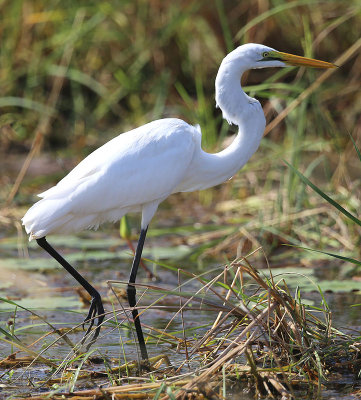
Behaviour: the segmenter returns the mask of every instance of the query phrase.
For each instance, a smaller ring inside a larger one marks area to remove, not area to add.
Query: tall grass
[[[86,3],[29,1],[15,0],[1,4],[3,18],[1,64],[1,112],[9,114],[7,121],[15,121],[24,129],[14,128],[11,132],[13,141],[31,139],[35,123],[41,113],[53,111],[46,109],[49,87],[54,76],[63,75],[66,80],[55,111],[54,123],[47,139],[47,146],[75,145],[80,136],[93,137],[93,141],[104,141],[114,133],[165,115],[184,115],[184,109],[191,123],[199,122],[199,113],[206,116],[204,123],[218,116],[217,112],[205,112],[213,107],[214,78],[219,62],[226,52],[246,41],[259,41],[281,49],[332,60],[358,38],[359,8],[358,2],[336,1],[332,2],[308,1],[258,3],[179,1],[161,4],[157,1],[91,2]],[[326,100],[323,88],[317,95],[320,108],[326,104],[334,111],[348,100],[334,95],[347,86],[353,97],[359,95],[347,85],[358,78],[356,65],[352,76],[346,79],[351,63],[328,86]],[[308,72],[306,80],[290,70],[282,80],[287,83],[283,90],[273,91],[272,96],[285,99],[293,96],[296,83],[302,86],[314,78],[316,72]],[[192,115],[189,104],[175,87],[180,84],[198,106]],[[65,46],[72,46],[73,52],[68,67],[59,66]],[[274,71],[250,76],[247,82],[258,82]],[[325,120],[317,110],[308,122]],[[352,128],[340,114],[339,128]],[[329,25],[336,25],[332,31]]]
[[[361,20],[361,8],[358,1],[280,0],[251,2],[194,0],[165,2],[150,0],[97,2],[92,0],[85,3],[65,1],[2,1],[0,6],[2,15],[0,65],[0,133],[1,153],[26,153],[32,145],[41,121],[47,117],[49,122],[43,133],[42,151],[53,151],[62,159],[67,156],[75,159],[72,164],[115,135],[156,118],[172,116],[182,118],[193,124],[199,123],[202,127],[204,148],[215,152],[229,132],[235,132],[223,120],[214,103],[214,80],[218,66],[223,56],[234,47],[245,42],[261,42],[281,50],[332,61],[358,39]],[[214,189],[199,195],[202,202],[211,206],[228,195],[239,198],[240,190],[249,194],[264,196],[276,189],[273,218],[302,210],[309,202],[298,176],[293,171],[282,166],[280,159],[285,158],[297,168],[307,164],[322,181],[331,180],[336,191],[340,184],[349,186],[354,177],[342,179],[332,173],[340,158],[345,168],[351,160],[342,158],[342,153],[348,149],[347,131],[359,142],[360,57],[353,57],[270,133],[242,175],[224,188],[220,195]],[[268,122],[318,77],[319,71],[288,69],[253,71],[245,76],[243,84],[250,94],[261,100]],[[16,193],[15,204],[27,203],[40,184],[25,178]],[[14,182],[2,176],[0,199],[6,200]],[[57,78],[62,82],[58,95],[49,101]],[[57,176],[41,185],[55,183]],[[261,220],[264,209],[255,214]],[[289,223],[286,232],[293,228]],[[60,175],[66,174],[67,166]]]

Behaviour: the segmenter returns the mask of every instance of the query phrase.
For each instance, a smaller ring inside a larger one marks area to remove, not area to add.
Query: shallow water
[[[0,326],[4,332],[12,330],[21,343],[28,345],[41,338],[32,348],[37,352],[43,351],[42,356],[50,359],[61,360],[73,356],[71,347],[53,335],[42,337],[50,329],[46,322],[57,328],[71,328],[81,324],[87,313],[88,306],[83,304],[76,290],[78,286],[71,276],[46,256],[42,250],[31,244],[30,249],[21,248],[15,239],[0,241],[1,297],[8,299],[40,316],[43,321],[28,311],[0,301]],[[131,263],[131,254],[118,239],[100,237],[96,234],[85,238],[58,238],[53,240],[63,254],[102,294],[106,311],[110,312],[109,319],[92,349],[95,355],[121,364],[137,358],[137,348],[122,307],[127,307],[127,302],[121,297],[115,298],[105,282],[109,280],[127,281]],[[330,269],[326,265],[315,271],[311,269],[276,269],[272,272],[278,278],[284,278],[291,289],[300,286],[305,299],[318,304],[321,298],[313,281],[325,286],[325,298],[332,313],[334,326],[350,333],[360,332],[359,308],[350,306],[361,302],[360,282],[350,282],[349,291],[338,292],[336,282],[344,282],[344,271],[332,270],[332,280],[330,280]],[[169,324],[174,315],[174,308],[179,307],[179,296],[149,288],[139,304],[148,305],[163,296],[168,295],[157,304],[164,308],[144,310],[141,317],[143,325],[166,331],[182,339],[182,320],[180,314]],[[29,386],[29,382],[37,382],[49,379],[50,369],[41,363],[21,368],[0,370],[2,395],[33,393],[33,389]],[[194,310],[184,312],[183,322],[187,337],[204,334],[219,312]],[[175,271],[147,262],[160,279],[150,282],[145,277],[145,272],[140,269],[138,283],[147,283],[170,291],[177,287],[178,279]],[[173,253],[172,264],[177,265],[176,257],[186,257],[188,250],[185,246],[177,248],[149,245],[144,255],[163,265]],[[151,340],[147,345],[150,357],[166,353],[176,368],[185,360],[184,353],[180,354],[166,341]],[[343,376],[332,389],[323,391],[322,398],[354,399],[349,391],[355,386],[354,376]],[[227,398],[238,399],[252,398],[236,386],[228,391]],[[0,340],[0,357],[4,358],[16,350],[6,342]],[[194,294],[201,285],[193,279],[182,290]],[[79,329],[74,333],[69,333],[69,339],[76,344],[84,335],[84,331]],[[17,253],[29,251],[29,259],[19,257]],[[126,283],[114,285],[117,290],[126,288]],[[91,370],[100,370],[104,365],[91,365]],[[178,262],[182,268],[187,269],[187,261]],[[77,388],[86,387],[90,384],[84,381]],[[138,298],[142,297],[143,288],[138,288]],[[123,322],[120,328],[114,324],[115,315],[118,323]],[[182,283],[190,278],[182,276]],[[266,269],[260,273],[268,274]],[[101,379],[96,384],[103,383]],[[336,288],[330,291],[329,287]]]

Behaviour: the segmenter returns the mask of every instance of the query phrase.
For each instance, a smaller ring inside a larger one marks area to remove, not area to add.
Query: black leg
[[[89,326],[82,342],[83,343],[89,334],[94,324],[95,316],[98,319],[97,326],[94,332],[92,339],[88,345],[87,350],[93,342],[94,343],[100,332],[101,325],[104,319],[104,310],[101,298],[99,292],[84,279],[63,257],[47,242],[45,237],[36,239],[37,243],[64,267],[78,282],[91,296],[91,303],[89,311],[87,316],[84,321],[85,324],[89,322]]]
[[[148,227],[147,229],[142,229],[140,235],[133,262],[128,285],[127,288],[127,295],[130,308],[136,306],[136,290],[135,286],[130,284],[135,283],[135,282],[138,269],[144,244],[145,239]],[[133,308],[132,313],[133,319],[140,348],[141,354],[143,360],[148,360],[148,355],[143,334],[139,317],[138,310],[134,309]]]

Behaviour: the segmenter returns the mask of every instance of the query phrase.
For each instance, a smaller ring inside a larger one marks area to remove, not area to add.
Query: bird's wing
[[[66,199],[72,214],[80,214],[101,213],[118,208],[125,208],[143,204],[167,197],[182,179],[192,159],[197,142],[195,128],[180,120],[174,119],[157,120],[127,133],[120,135],[99,148],[87,157],[55,186],[40,195],[47,200]]]

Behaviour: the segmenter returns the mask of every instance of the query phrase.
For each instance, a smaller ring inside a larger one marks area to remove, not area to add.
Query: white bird
[[[170,195],[177,192],[187,192],[204,189],[217,185],[229,179],[244,166],[257,149],[262,138],[266,123],[261,103],[243,92],[240,81],[242,74],[249,69],[294,65],[324,68],[334,68],[334,64],[279,52],[269,47],[258,44],[246,44],[237,48],[226,56],[221,63],[215,82],[215,94],[217,106],[222,110],[223,116],[230,124],[238,125],[238,134],[230,146],[221,152],[214,154],[206,153],[201,147],[201,133],[199,129],[179,119],[171,118],[157,120],[122,134],[109,141],[89,155],[55,186],[40,194],[41,199],[29,209],[22,220],[30,239],[34,239],[68,271],[91,294],[92,302],[87,316],[84,321],[90,324],[85,337],[89,334],[96,318],[97,324],[91,343],[97,338],[104,318],[104,311],[100,294],[68,263],[50,245],[44,238],[48,235],[58,233],[71,233],[86,229],[96,228],[105,221],[117,221],[125,214],[131,212],[142,212],[140,236],[132,266],[127,291],[129,304],[132,311],[142,358],[147,361],[148,356],[136,306],[136,293],[134,285],[148,226],[160,203]]]

